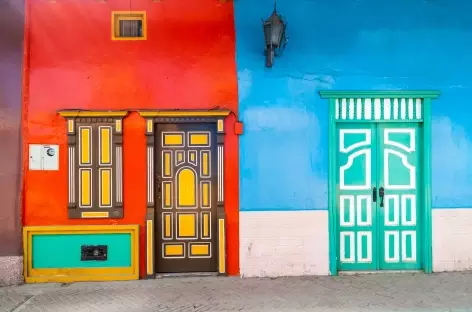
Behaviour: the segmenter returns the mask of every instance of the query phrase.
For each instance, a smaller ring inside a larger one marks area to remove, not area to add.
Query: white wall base
[[[240,273],[242,277],[267,277],[290,276],[329,275],[329,249],[328,210],[318,210],[316,211],[288,211],[240,212]]]
[[[472,209],[468,208],[462,209],[432,209],[432,245],[433,253],[432,257],[433,263],[433,272],[455,271],[472,270]]]

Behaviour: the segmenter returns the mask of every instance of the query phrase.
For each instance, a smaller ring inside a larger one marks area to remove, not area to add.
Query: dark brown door
[[[156,265],[158,273],[209,272],[217,272],[217,206],[217,184],[216,125],[210,123],[206,124],[188,123],[190,124],[157,124],[155,135],[157,144],[155,161],[156,175],[156,216],[157,223],[155,236],[156,240]]]

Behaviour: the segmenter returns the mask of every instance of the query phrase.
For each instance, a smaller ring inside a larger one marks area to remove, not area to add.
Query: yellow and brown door
[[[218,257],[217,236],[217,176],[218,170],[216,124],[212,123],[198,123],[166,124],[156,124],[155,138],[156,146],[155,168],[156,220],[155,234],[156,242],[155,250],[156,268],[156,273],[207,272],[214,272],[218,270],[217,261]]]

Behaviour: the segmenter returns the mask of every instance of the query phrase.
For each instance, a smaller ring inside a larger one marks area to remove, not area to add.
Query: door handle
[[[384,198],[384,188],[382,187],[380,187],[379,190],[380,203],[380,207],[383,207],[384,206],[383,202]]]
[[[373,187],[372,194],[373,202],[375,203],[377,200],[377,191],[376,187]]]
[[[161,198],[161,179],[160,175],[157,175],[156,179],[157,189],[157,196],[160,201]]]

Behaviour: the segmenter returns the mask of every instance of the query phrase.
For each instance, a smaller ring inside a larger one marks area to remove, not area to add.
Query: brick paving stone
[[[19,295],[15,293],[4,294],[0,293],[0,312],[8,312],[12,311],[17,307],[27,300],[33,296]]]
[[[173,312],[191,311],[196,312],[231,311],[314,311],[339,312],[366,311],[443,312],[447,311],[458,312],[472,311],[472,272],[424,275],[420,274],[377,274],[357,276],[317,277],[292,277],[272,279],[252,279],[205,277],[169,278],[123,282],[104,282],[63,284],[34,284],[0,288],[0,312],[26,311],[37,312],[59,311],[64,312],[104,311],[109,312],[156,312],[160,311]]]

